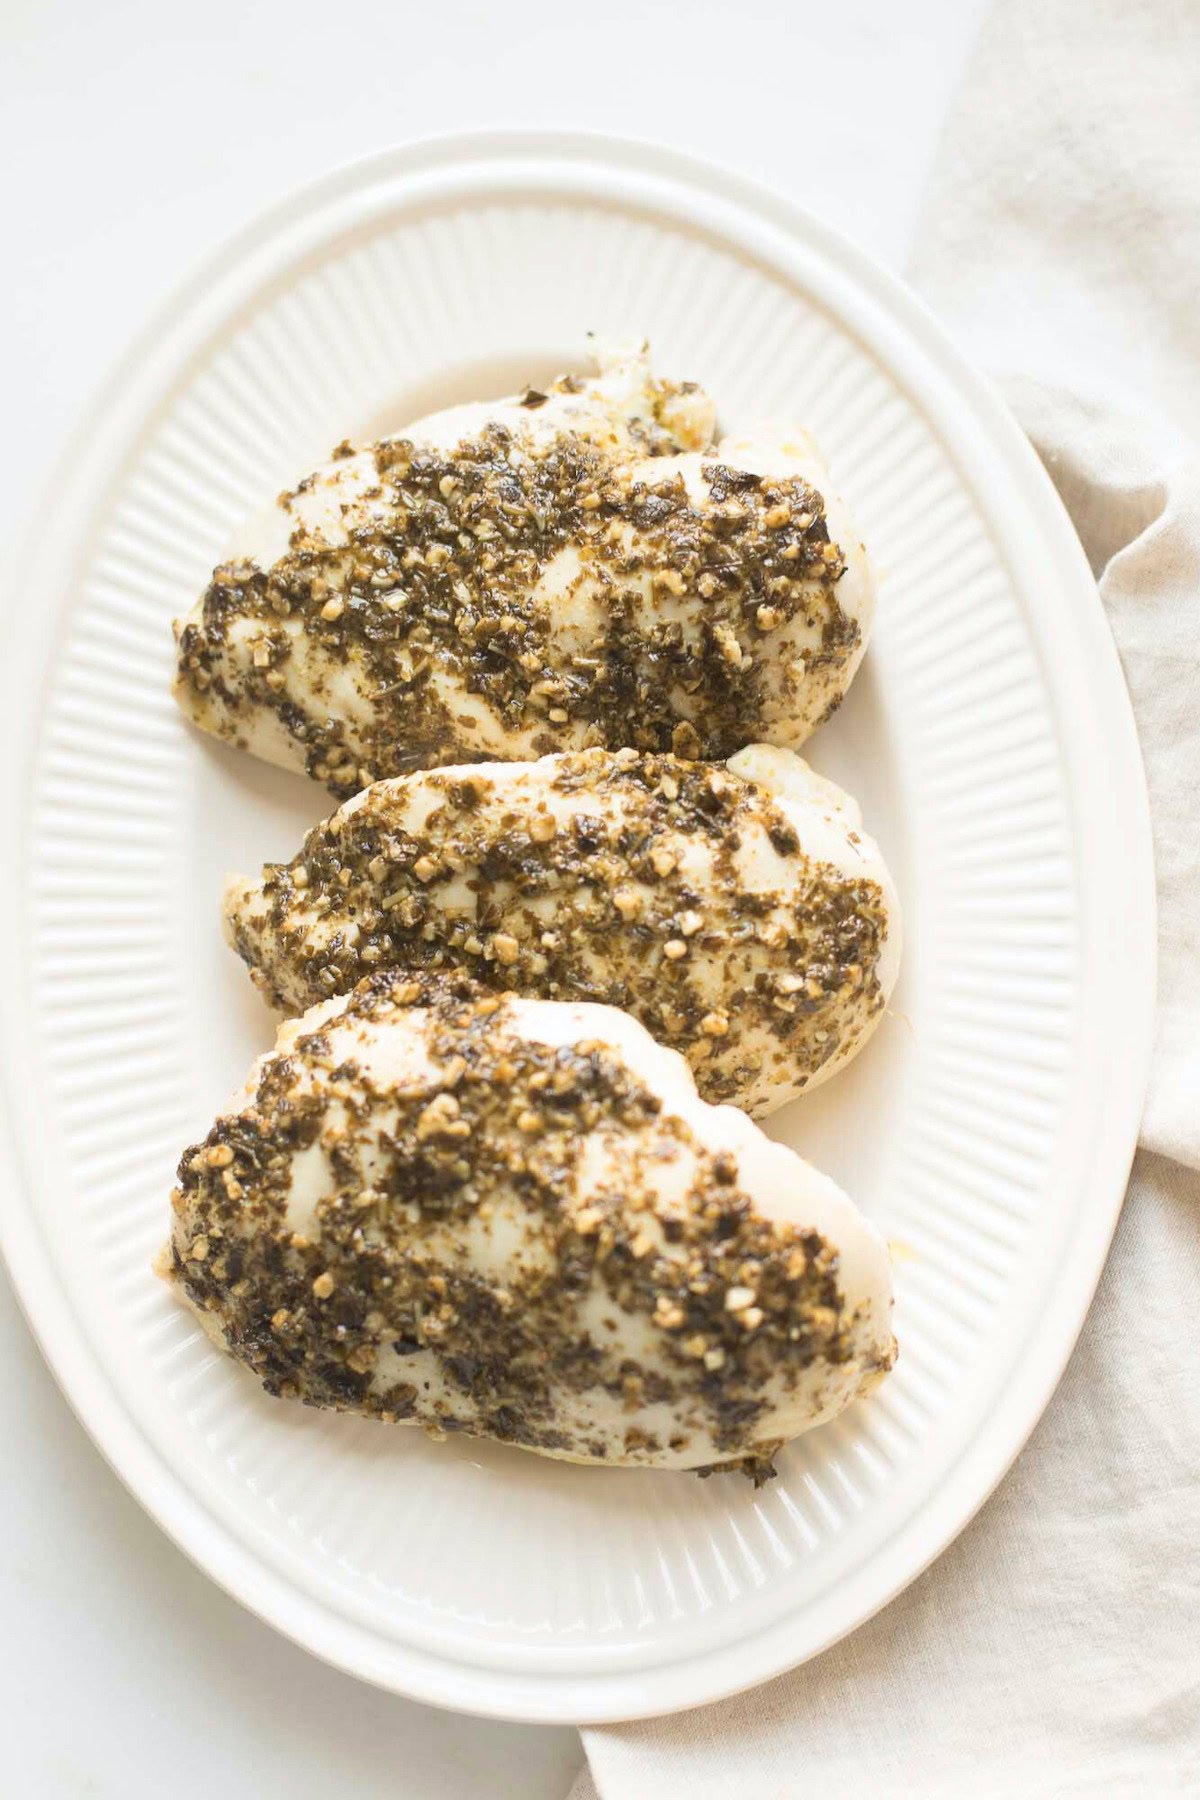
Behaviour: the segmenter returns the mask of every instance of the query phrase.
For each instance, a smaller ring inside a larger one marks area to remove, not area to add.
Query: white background
[[[0,0],[0,165],[5,175],[0,282],[0,554],[6,559],[81,410],[119,352],[200,258],[265,205],[330,166],[406,138],[488,125],[571,125],[658,139],[724,162],[787,191],[896,268],[904,263],[937,133],[988,0],[797,0],[598,0],[585,8],[564,0],[423,0],[274,1],[242,0]],[[144,1516],[100,1460],[58,1394],[0,1276],[0,1715],[5,1733],[0,1792],[27,1800],[100,1795],[106,1800],[250,1800],[276,1792],[293,1800],[562,1799],[581,1756],[574,1732],[461,1719],[380,1694],[322,1666],[260,1624],[195,1571]],[[5,583],[4,606],[22,603]]]

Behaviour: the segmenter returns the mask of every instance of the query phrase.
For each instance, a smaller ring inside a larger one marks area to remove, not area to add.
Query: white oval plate
[[[823,226],[746,182],[657,149],[570,135],[486,135],[408,147],[334,175],[241,236],[179,299],[108,390],[51,491],[17,586],[6,725],[20,868],[5,885],[5,1074],[19,1175],[6,1202],[5,1244],[27,1311],[66,1390],[102,1449],[166,1531],[231,1592],[311,1650],[368,1679],[425,1700],[517,1719],[602,1720],[688,1707],[773,1675],[822,1649],[894,1595],[947,1544],[993,1487],[1041,1413],[1080,1326],[1109,1240],[1132,1151],[1147,1067],[1153,980],[1153,904],[1147,808],[1129,707],[1089,570],[1049,483],[1011,419],[908,294]],[[907,912],[908,958],[893,1014],[851,1072],[777,1118],[773,1128],[845,1184],[896,1243],[900,1363],[876,1397],[780,1455],[780,1478],[757,1493],[740,1480],[581,1469],[274,1403],[211,1346],[151,1274],[176,1163],[273,1030],[217,926],[221,876],[285,853],[330,803],[318,790],[191,735],[170,704],[171,622],[203,584],[236,523],[350,436],[583,363],[586,329],[650,336],[660,370],[708,384],[728,425],[773,414],[815,429],[882,572],[879,632],[845,709],[811,744],[813,762],[856,792],[897,873]]]

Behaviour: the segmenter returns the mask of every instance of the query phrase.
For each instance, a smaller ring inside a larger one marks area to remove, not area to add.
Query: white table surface
[[[405,138],[488,125],[567,125],[651,137],[721,160],[789,192],[896,267],[904,262],[938,129],[988,0],[825,0],[602,0],[588,8],[563,0],[340,1],[214,0],[187,9],[171,0],[0,0],[0,164],[6,173],[0,316],[0,559],[7,557],[76,417],[118,353],[197,260],[265,205],[330,166]],[[575,1732],[464,1719],[390,1697],[326,1668],[264,1627],[197,1572],[142,1513],[95,1452],[58,1393],[0,1274],[0,1443],[0,1691],[5,1731],[1,1791],[28,1800],[87,1795],[113,1800],[251,1800],[276,1792],[294,1800],[562,1799],[581,1757]],[[21,604],[6,581],[3,605]]]

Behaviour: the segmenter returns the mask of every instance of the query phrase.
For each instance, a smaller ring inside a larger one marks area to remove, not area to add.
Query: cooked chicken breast
[[[696,387],[652,380],[645,351],[606,358],[593,381],[563,377],[546,392],[440,412],[369,448],[344,451],[252,525],[186,621],[178,622],[177,698],[194,723],[273,762],[307,771],[340,795],[415,767],[623,745],[724,758],[757,739],[795,747],[838,705],[864,652],[875,596],[863,549],[812,442],[801,432],[729,438],[713,445],[713,405]]]
[[[308,835],[294,860],[230,883],[225,896],[226,932],[271,1004],[291,1014],[349,987],[374,968],[464,970],[491,987],[557,999],[598,1001],[627,1008],[661,1042],[684,1053],[705,1099],[732,1100],[761,1115],[829,1075],[856,1053],[879,1021],[894,983],[901,947],[898,902],[886,868],[849,795],[816,775],[793,753],[753,745],[722,768],[627,749],[551,756],[537,762],[459,766],[398,777],[363,790]]]
[[[702,1103],[684,1062],[617,1009],[491,995],[441,979],[378,975],[287,1025],[203,1143],[184,1153],[164,1267],[214,1336],[274,1393],[389,1420],[412,1419],[436,1435],[462,1430],[576,1462],[688,1468],[739,1464],[763,1475],[778,1444],[829,1418],[874,1385],[894,1360],[889,1262],[884,1242],[838,1187],[733,1109]]]

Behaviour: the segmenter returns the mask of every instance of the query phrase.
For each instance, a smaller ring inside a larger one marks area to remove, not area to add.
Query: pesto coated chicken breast
[[[532,763],[461,765],[397,777],[366,788],[308,834],[294,859],[227,886],[226,932],[270,1004],[292,1013],[350,987],[375,968],[460,970],[495,989],[623,1006],[665,1044],[685,1054],[703,1097],[765,1113],[825,1078],[857,1052],[883,1013],[899,967],[900,927],[896,893],[877,847],[863,832],[857,804],[791,752],[752,745],[723,768],[630,749],[554,755]]]
[[[697,387],[652,379],[645,351],[607,356],[593,380],[564,377],[542,392],[439,412],[368,448],[348,446],[248,528],[187,619],[177,623],[177,699],[198,726],[282,766],[306,770],[341,796],[411,768],[626,744],[693,757],[726,757],[754,740],[795,747],[838,705],[863,655],[875,597],[864,551],[811,440],[796,430],[714,440],[714,407]]]
[[[461,1430],[577,1462],[675,1468],[741,1465],[763,1475],[778,1444],[828,1419],[879,1381],[894,1359],[889,1261],[884,1242],[838,1187],[733,1109],[702,1103],[684,1062],[617,1009],[495,995],[439,978],[378,975],[288,1024],[204,1141],[183,1154],[164,1269],[213,1335],[274,1394],[423,1426],[435,1435]]]

